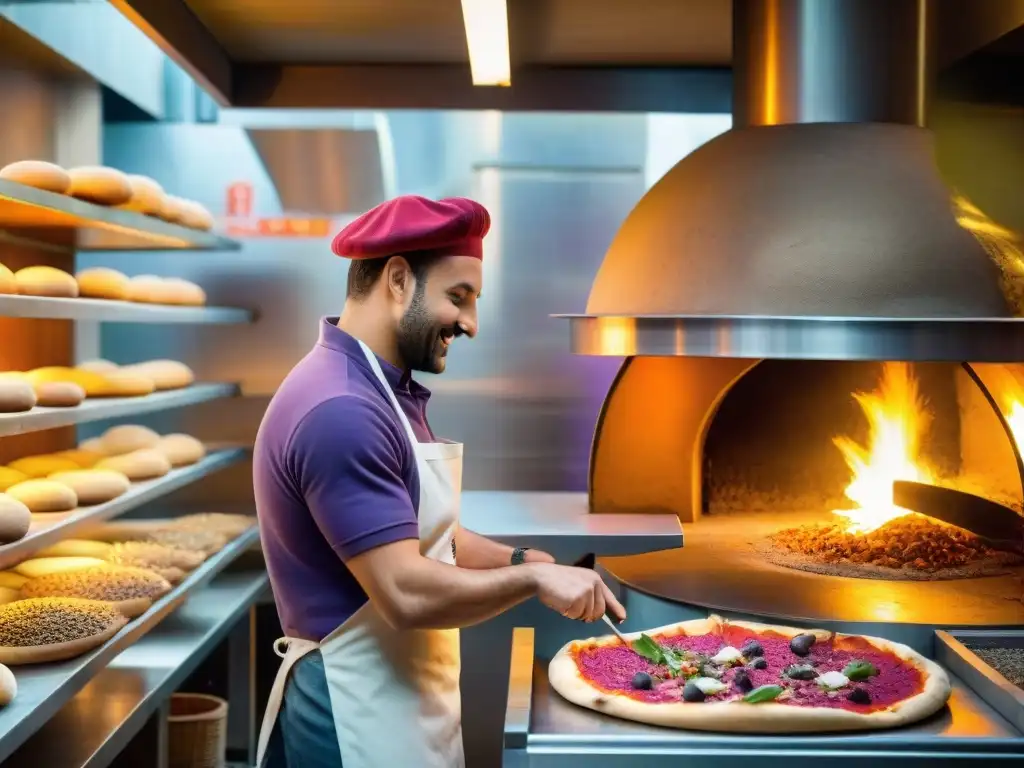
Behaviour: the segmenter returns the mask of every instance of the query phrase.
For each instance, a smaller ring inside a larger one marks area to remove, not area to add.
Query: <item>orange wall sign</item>
[[[247,182],[236,182],[227,187],[225,204],[226,232],[229,236],[254,238],[263,237],[300,237],[323,238],[331,235],[333,227],[331,218],[282,217],[253,218],[254,192],[252,184]]]

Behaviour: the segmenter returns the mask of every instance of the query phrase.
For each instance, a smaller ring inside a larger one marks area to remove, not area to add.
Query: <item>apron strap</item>
[[[319,647],[319,643],[295,638],[283,637],[274,641],[273,650],[283,661],[274,681],[258,736],[256,768],[262,768],[270,741],[281,708],[290,671],[293,665],[304,656]]]
[[[400,405],[389,383],[383,373],[376,355],[372,351],[365,343],[360,340],[358,342],[378,381],[383,385],[394,408],[403,426],[412,445],[415,446],[419,442],[406,415]]]

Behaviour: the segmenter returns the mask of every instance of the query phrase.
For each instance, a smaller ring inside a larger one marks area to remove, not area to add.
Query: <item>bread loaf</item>
[[[27,506],[16,499],[5,493],[0,493],[0,544],[5,544],[19,540],[27,534],[31,523],[31,513]]]
[[[31,479],[23,473],[8,467],[0,467],[0,492],[4,492],[11,486],[29,479]]]
[[[69,459],[81,468],[91,468],[107,454],[85,448],[77,448],[58,452],[53,455]]]
[[[155,448],[167,458],[173,467],[184,466],[194,464],[204,458],[206,451],[202,442],[190,435],[174,433],[161,437]]]
[[[164,283],[164,291],[162,295],[166,303],[185,306],[202,306],[206,304],[206,295],[202,288],[196,284],[180,278],[165,278]]]
[[[77,370],[87,371],[102,374],[106,374],[115,371],[120,367],[117,364],[105,359],[95,359],[82,362],[75,366]]]
[[[120,206],[123,209],[151,216],[159,216],[163,211],[166,195],[161,185],[151,178],[139,175],[127,175],[132,189],[132,198],[127,202]]]
[[[113,300],[127,300],[129,278],[119,271],[104,267],[96,267],[79,271],[76,275],[79,292],[82,297]]]
[[[153,430],[143,425],[126,424],[112,427],[105,431],[100,439],[103,452],[108,456],[120,455],[147,448],[154,448],[160,441],[160,435]]]
[[[80,386],[72,382],[43,382],[34,387],[38,406],[49,407],[74,407],[80,405],[86,396],[85,390]]]
[[[39,557],[26,560],[14,566],[13,570],[28,579],[40,578],[48,575],[104,565],[105,561],[94,557]]]
[[[0,383],[0,413],[8,413],[29,411],[36,405],[37,399],[32,384],[22,379],[16,378],[1,378]]]
[[[168,285],[167,281],[163,278],[152,275],[140,275],[130,279],[127,291],[127,300],[139,303],[162,304],[170,304],[176,293],[174,285]]]
[[[180,221],[183,225],[196,230],[208,231],[212,229],[214,225],[214,219],[211,213],[201,204],[196,201],[185,199],[181,199],[178,204],[181,210]]]
[[[17,600],[21,598],[20,590],[3,587],[0,587],[0,605],[6,604]]]
[[[71,196],[100,205],[113,206],[123,205],[131,200],[133,189],[127,175],[113,168],[94,166],[83,166],[69,170],[70,182],[68,192]]]
[[[64,194],[68,191],[71,181],[69,174],[60,165],[42,161],[26,160],[12,163],[0,169],[0,179],[18,183],[58,194]]]
[[[178,389],[190,386],[195,380],[194,374],[189,367],[178,361],[160,359],[122,367],[119,371],[129,375],[139,376],[151,380],[158,391]]]
[[[167,474],[171,469],[171,465],[168,459],[161,453],[154,449],[141,449],[126,454],[108,457],[102,460],[96,465],[95,469],[108,469],[123,473],[133,482],[156,478]]]
[[[36,455],[19,458],[9,463],[7,467],[25,475],[30,479],[44,478],[52,473],[57,472],[78,469],[77,464],[69,458],[50,454]]]
[[[6,493],[10,496],[23,503],[33,513],[56,513],[69,511],[77,508],[77,498],[74,491],[68,486],[46,479],[31,479],[10,487]]]
[[[52,267],[39,265],[22,268],[15,273],[15,277],[20,295],[43,297],[74,298],[78,296],[78,285],[73,276],[61,270]]]
[[[17,294],[19,290],[16,279],[13,272],[3,264],[0,264],[0,294]]]
[[[108,502],[124,494],[131,486],[130,480],[122,473],[110,470],[88,469],[79,469],[71,471],[64,471],[51,474],[48,479],[66,485],[74,491],[77,497],[79,506],[89,506]]]
[[[28,578],[12,570],[0,571],[0,588],[6,588],[19,590],[27,582]]]
[[[113,551],[112,545],[108,543],[83,539],[65,539],[36,552],[36,557],[91,557],[106,560]]]
[[[169,222],[179,224],[184,226],[188,216],[188,207],[185,200],[180,197],[172,195],[166,195],[165,197],[163,210],[160,217]]]

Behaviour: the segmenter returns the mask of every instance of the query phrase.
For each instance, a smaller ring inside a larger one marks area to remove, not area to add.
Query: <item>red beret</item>
[[[366,212],[342,229],[333,239],[332,250],[335,255],[356,259],[373,258],[399,254],[436,255],[462,255],[482,259],[482,242],[490,227],[490,216],[485,207],[468,198],[448,198],[437,201],[414,195],[405,195],[385,202]]]

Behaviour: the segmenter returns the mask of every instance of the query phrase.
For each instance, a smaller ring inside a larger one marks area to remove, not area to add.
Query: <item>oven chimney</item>
[[[952,197],[935,167],[932,134],[923,127],[930,84],[929,46],[930,4],[929,0],[734,0],[734,127],[683,159],[646,193],[627,218],[610,247],[592,286],[586,314],[623,317],[715,317],[986,318],[1010,316],[996,265],[975,237],[957,224]]]

